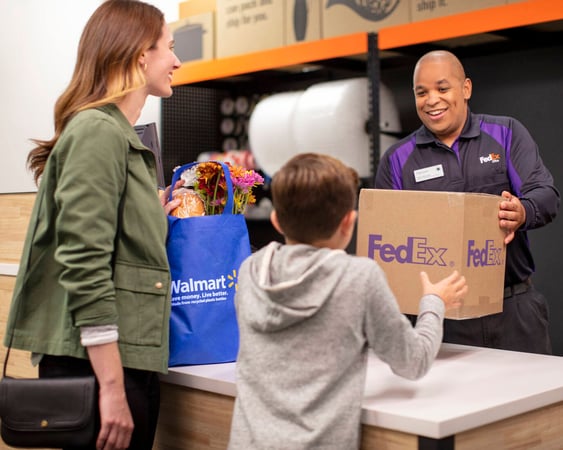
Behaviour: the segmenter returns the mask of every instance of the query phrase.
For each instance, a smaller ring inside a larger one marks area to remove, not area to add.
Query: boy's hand
[[[429,278],[426,272],[421,272],[420,275],[423,291],[423,295],[434,294],[441,298],[445,305],[446,310],[456,308],[462,305],[463,298],[467,295],[468,289],[465,277],[460,275],[456,270],[452,274],[434,284],[430,282]]]

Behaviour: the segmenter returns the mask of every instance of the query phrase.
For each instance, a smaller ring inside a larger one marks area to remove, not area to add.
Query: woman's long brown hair
[[[48,158],[65,127],[74,114],[83,110],[119,101],[127,94],[144,86],[146,81],[139,59],[144,52],[154,47],[161,35],[164,19],[162,12],[154,6],[135,0],[107,0],[95,11],[85,26],[79,43],[76,63],[72,78],[68,86],[55,104],[54,117],[55,133],[51,140],[32,140],[37,146],[28,154],[27,163],[34,176],[34,182],[38,184]]]

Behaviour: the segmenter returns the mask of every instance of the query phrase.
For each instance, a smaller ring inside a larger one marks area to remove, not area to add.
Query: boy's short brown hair
[[[273,205],[280,225],[286,237],[302,243],[310,244],[320,239],[326,239],[333,235],[345,214],[356,208],[358,194],[359,180],[357,172],[337,159],[327,155],[312,153],[305,153],[297,155],[288,161],[274,176],[271,184]]]

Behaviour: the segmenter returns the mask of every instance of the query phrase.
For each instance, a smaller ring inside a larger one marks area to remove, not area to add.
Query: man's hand
[[[507,191],[503,191],[501,195],[505,200],[501,201],[499,212],[499,227],[504,230],[506,234],[504,241],[505,245],[509,243],[513,240],[515,233],[521,225],[525,223],[526,217],[526,211],[519,199],[519,198],[513,195]]]

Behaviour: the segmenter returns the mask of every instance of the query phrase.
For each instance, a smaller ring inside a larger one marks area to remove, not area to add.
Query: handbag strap
[[[208,161],[210,162],[218,164],[222,167],[223,173],[226,181],[227,191],[227,201],[225,206],[223,210],[223,214],[233,214],[234,196],[234,190],[231,176],[230,171],[227,165],[220,161]],[[176,169],[174,172],[171,183],[171,187],[169,196],[169,200],[172,200],[173,190],[174,186],[181,176],[184,171],[202,163],[198,162],[193,162],[184,165]]]
[[[13,336],[13,331],[10,338],[9,346],[7,348],[5,359],[4,358],[3,371],[2,378],[6,378],[7,364],[10,353],[11,348],[12,344]]]

